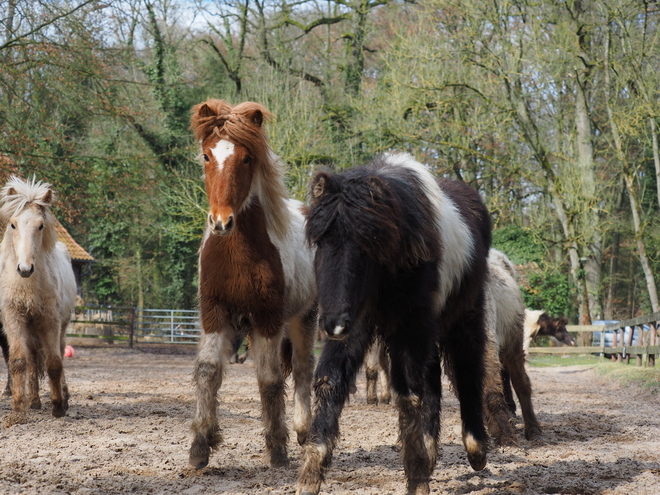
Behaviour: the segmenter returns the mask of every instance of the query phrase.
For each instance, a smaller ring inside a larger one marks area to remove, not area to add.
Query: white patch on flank
[[[301,211],[302,203],[296,200],[288,199],[286,203],[290,218],[289,227],[284,236],[278,236],[275,231],[267,226],[267,230],[271,241],[279,251],[285,280],[286,296],[285,318],[287,319],[309,307],[310,301],[316,295],[316,287],[313,264],[314,253],[307,244],[304,233],[304,227],[305,219]]]
[[[234,153],[235,147],[234,143],[227,140],[222,139],[216,143],[215,147],[210,150],[217,163],[217,168],[220,173],[224,167],[225,161]]]
[[[441,190],[434,177],[425,166],[418,162],[408,153],[402,154],[386,154],[385,158],[389,165],[406,167],[416,172],[435,210],[436,224],[443,248],[443,254],[439,266],[439,282],[438,307],[443,308],[452,290],[460,284],[461,279],[471,262],[474,251],[474,240],[455,203]]]

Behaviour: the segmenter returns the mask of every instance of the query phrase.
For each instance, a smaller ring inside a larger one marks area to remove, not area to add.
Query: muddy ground
[[[12,424],[8,398],[0,399],[0,412],[3,422],[0,431],[0,493],[5,494],[234,494],[294,494],[301,451],[291,436],[291,467],[272,469],[264,465],[257,386],[252,362],[230,366],[221,393],[219,415],[225,438],[224,445],[214,454],[208,467],[196,472],[186,467],[194,402],[191,374],[194,357],[192,348],[172,354],[122,348],[77,348],[75,357],[64,362],[72,399],[68,416],[57,420],[50,415],[48,395],[42,392],[43,410],[30,412],[23,423]],[[521,441],[520,448],[491,449],[487,468],[479,474],[469,469],[461,443],[457,401],[447,388],[443,402],[441,446],[431,485],[432,493],[455,494],[660,494],[660,397],[606,381],[587,366],[530,369],[535,392],[535,406],[545,434],[544,442]],[[399,454],[392,448],[396,441],[396,412],[392,406],[367,406],[362,373],[357,392],[341,417],[342,435],[322,494],[400,494],[406,490]],[[0,384],[7,369],[0,365]],[[518,421],[517,429],[522,438],[522,424]]]

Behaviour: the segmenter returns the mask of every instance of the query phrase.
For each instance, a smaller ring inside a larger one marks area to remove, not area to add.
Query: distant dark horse
[[[319,296],[321,326],[328,335],[315,374],[316,408],[298,484],[298,494],[317,493],[329,465],[339,432],[338,420],[356,375],[375,336],[382,338],[390,353],[392,385],[398,408],[403,461],[409,493],[429,493],[429,481],[436,462],[441,392],[441,356],[458,395],[463,425],[463,440],[470,464],[477,471],[486,466],[486,433],[483,420],[482,391],[484,368],[484,283],[487,271],[486,259],[490,243],[490,224],[488,213],[477,192],[462,183],[437,179],[409,155],[382,155],[370,164],[337,175],[321,172],[312,181],[312,198],[306,230],[307,240],[316,247],[315,267]]]

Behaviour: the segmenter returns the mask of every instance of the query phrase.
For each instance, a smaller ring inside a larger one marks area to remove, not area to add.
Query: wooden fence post
[[[649,346],[656,346],[656,340],[657,322],[650,322],[649,341]],[[647,366],[654,367],[655,365],[655,354],[648,353]]]
[[[135,322],[135,307],[131,307],[130,309],[129,316],[129,348],[132,349],[133,347],[134,334]]]

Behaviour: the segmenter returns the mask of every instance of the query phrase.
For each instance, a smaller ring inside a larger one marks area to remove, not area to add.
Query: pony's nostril
[[[232,215],[231,214],[228,218],[227,222],[224,226],[224,229],[228,231],[232,229],[234,225],[234,216]]]

